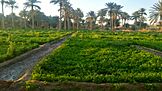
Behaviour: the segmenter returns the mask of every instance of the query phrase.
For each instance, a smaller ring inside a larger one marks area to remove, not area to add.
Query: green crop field
[[[154,55],[145,51],[136,49],[133,45],[139,45],[159,50],[162,50],[161,46],[162,46],[162,33],[153,33],[149,32],[147,33],[133,32],[129,33],[123,32],[77,32],[61,46],[55,51],[51,54],[43,59],[35,68],[32,74],[32,79],[37,80],[53,82],[58,81],[72,81],[83,82],[106,83],[134,83],[138,82],[147,83],[151,83],[162,82],[162,58]]]
[[[53,41],[55,41],[70,33],[71,32],[63,32],[51,31],[47,31],[39,30],[41,31],[35,30],[36,31],[26,30],[6,30],[4,31],[0,30],[0,63],[10,59],[21,54],[38,47],[43,44],[46,43]]]

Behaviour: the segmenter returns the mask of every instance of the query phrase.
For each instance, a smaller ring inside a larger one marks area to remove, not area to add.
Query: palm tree
[[[7,4],[11,9],[12,21],[12,28],[14,28],[14,19],[13,15],[14,15],[13,9],[15,8],[19,8],[18,7],[16,4],[15,6],[16,2],[15,0],[9,0],[7,3]]]
[[[67,20],[68,20],[68,24],[69,24],[69,19],[68,19],[69,17],[70,10],[71,6],[71,5],[68,1],[63,3],[64,5],[62,10],[64,14],[63,13],[64,19],[64,30],[68,29],[67,28]],[[69,27],[70,26],[68,26],[68,27]]]
[[[73,21],[72,24],[73,30],[75,30],[75,26],[76,18],[77,15],[75,10],[73,8],[71,9],[71,13],[70,17],[71,17]]]
[[[146,10],[147,9],[142,8],[138,11],[140,15],[140,29],[142,27],[142,23],[144,23],[145,19],[144,15],[147,15]]]
[[[69,11],[67,15],[68,17],[67,16],[68,29],[69,31],[71,28],[71,20],[73,17],[74,11],[73,7],[69,6]]]
[[[24,23],[24,27],[27,28],[27,22],[28,14],[29,12],[24,9],[25,10],[20,11],[20,13],[19,14],[22,19],[23,19]]]
[[[118,15],[121,13],[121,9],[124,7],[120,5],[118,5],[115,3],[109,2],[111,3],[106,3],[107,8],[104,9],[107,9],[108,13],[110,16],[111,24],[110,22],[111,26],[112,31],[116,31],[113,29],[115,28]]]
[[[4,0],[1,0],[1,2],[2,8],[1,6],[2,10],[2,16],[3,14],[2,21],[2,28],[5,29],[4,18],[4,4],[8,2]]]
[[[93,28],[93,21],[94,23],[96,19],[96,15],[94,11],[91,11],[87,13],[87,16],[86,21],[90,23],[89,28],[89,30],[92,30]]]
[[[121,14],[122,24],[123,25],[125,25],[127,20],[130,18],[129,14],[126,12],[121,12],[120,16]]]
[[[105,20],[105,17],[107,13],[107,10],[106,9],[102,9],[98,11],[98,13],[97,17],[99,17],[99,21],[98,21],[101,26],[102,31],[104,26],[103,24]]]
[[[79,24],[82,19],[84,16],[84,15],[80,8],[78,8],[75,10],[76,14],[76,19],[77,25],[76,24],[77,27],[77,31],[79,28]]]
[[[28,1],[24,3],[24,4],[26,8],[30,7],[31,8],[32,16],[31,15],[32,19],[32,27],[34,30],[34,7],[38,9],[42,9],[37,5],[35,4],[40,3],[42,2],[35,0],[26,0]]]
[[[61,30],[61,25],[62,27],[61,21],[62,23],[61,19],[62,15],[62,9],[64,5],[64,2],[67,2],[69,0],[51,0],[50,3],[59,4],[60,6],[60,10],[59,8],[60,12],[59,25],[59,30]]]
[[[112,13],[115,3],[111,2],[107,3],[106,2],[106,7],[108,7],[104,9],[107,9],[108,13],[110,17],[110,22],[111,30],[113,30],[113,19],[112,21],[113,11]]]
[[[137,23],[140,17],[140,15],[138,11],[136,11],[132,14],[131,19],[134,20],[134,24],[138,24]]]
[[[77,31],[79,29],[80,21],[81,23],[83,16],[84,18],[84,15],[80,8],[75,9],[77,10],[72,9],[71,15],[73,22],[73,31],[75,28],[75,24],[76,26]]]
[[[134,20],[135,30],[137,29],[137,24],[140,18],[140,16],[139,11],[135,11],[130,18],[132,20]]]
[[[150,24],[152,24],[156,23],[159,19],[160,17],[160,21],[159,22],[161,26],[162,24],[162,1],[160,1],[156,3],[151,7],[150,12],[150,17],[149,15],[150,20]]]

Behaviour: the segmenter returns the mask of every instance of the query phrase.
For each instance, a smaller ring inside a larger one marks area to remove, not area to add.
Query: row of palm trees
[[[14,15],[13,10],[14,8],[18,8],[17,4],[16,6],[16,1],[14,0],[4,1],[6,0],[1,0],[2,10],[2,15],[4,16],[4,4],[8,4],[6,5],[11,8],[12,20],[12,27],[14,27],[14,22],[13,13]],[[2,27],[4,30],[5,26],[4,22],[4,18],[3,16],[2,19]]]
[[[77,29],[78,29],[82,28],[91,30],[97,27],[95,26],[98,25],[99,25],[102,30],[106,27],[105,26],[110,28],[113,31],[115,31],[115,29],[120,23],[124,26],[129,20],[134,20],[134,24],[135,26],[139,26],[141,28],[145,20],[146,21],[147,20],[145,16],[146,15],[146,9],[142,8],[136,11],[131,15],[130,16],[127,12],[123,12],[121,9],[124,7],[113,2],[105,3],[106,7],[100,10],[96,13],[93,11],[88,12],[85,20],[83,19],[84,15],[81,9],[80,8],[74,9],[69,1],[70,0],[51,0],[50,3],[55,5],[59,4],[60,8],[59,9],[60,15],[59,19],[58,28],[60,31],[64,26],[64,30]],[[41,3],[40,1],[36,0],[27,0],[24,4],[24,10],[23,10],[18,14],[21,16],[24,21],[25,25],[26,28],[27,26],[27,21],[30,21],[32,26],[30,27],[35,28],[35,21],[36,11],[38,15],[39,14],[41,13],[41,17],[43,15],[45,15],[38,11],[42,8],[38,5],[36,4]],[[18,8],[18,7],[15,0],[1,0],[2,10],[2,28],[5,29],[4,8],[5,3],[7,6],[11,8],[11,14],[12,18],[11,20],[12,24],[12,28],[16,27],[15,26],[14,21],[14,8]],[[159,2],[154,4],[150,11],[150,18],[151,24],[156,22],[158,21],[158,17],[160,16],[160,20],[162,20],[162,3],[160,0]],[[29,7],[30,11],[26,11]]]
[[[12,27],[14,27],[14,21],[13,17],[14,15],[14,11],[13,13],[14,8],[18,8],[17,4],[16,6],[16,1],[14,0],[1,0],[2,10],[2,15],[4,16],[4,6],[5,4],[11,8],[12,22]],[[32,28],[34,28],[34,14],[33,16],[34,12],[34,7],[38,7],[36,8],[40,9],[40,7],[34,3],[40,3],[40,1],[34,0],[28,0],[28,1],[24,3],[25,7],[26,8],[31,7],[32,17]],[[2,28],[5,29],[5,23],[4,18],[3,16],[2,18]]]
[[[72,23],[73,29],[79,29],[80,23],[82,19],[84,16],[84,15],[80,8],[74,9],[71,4],[68,0],[51,0],[50,3],[57,4],[59,4],[60,8],[59,11],[60,11],[59,26],[59,30],[61,30],[62,24],[62,18],[64,21],[64,30],[71,29],[71,20],[73,24]]]

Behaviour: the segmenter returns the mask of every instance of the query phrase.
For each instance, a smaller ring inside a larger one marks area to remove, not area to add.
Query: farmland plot
[[[68,34],[70,34],[70,32],[65,32],[49,31],[42,30],[38,31],[28,31],[20,30],[16,30],[14,31],[0,31],[0,63],[10,59],[21,54],[33,49],[39,47],[39,46],[52,41],[56,41],[63,37],[64,36]]]
[[[123,33],[121,32],[117,33],[95,32],[79,32],[75,34],[74,33],[73,37],[66,42],[60,47],[50,55],[42,60],[35,68],[33,72],[32,79],[44,81],[51,81],[49,82],[58,81],[74,81],[83,82],[106,83],[124,83],[131,82],[129,83],[140,82],[144,83],[153,82],[162,82],[162,58],[159,57],[147,52],[140,50],[139,50],[132,46],[130,45],[140,45],[153,47],[156,49],[160,49],[161,41],[161,34],[155,33],[154,34],[148,33]],[[158,44],[154,44],[155,41]],[[154,36],[158,36],[159,37],[154,37]]]

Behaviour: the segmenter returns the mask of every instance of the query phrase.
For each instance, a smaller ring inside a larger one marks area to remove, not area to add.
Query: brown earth
[[[111,83],[97,84],[93,83],[79,82],[53,82],[53,83],[37,81],[32,81],[22,82],[24,81],[16,82],[10,82],[0,81],[0,91],[162,91],[162,83],[133,83],[135,84],[127,83]]]

